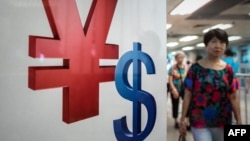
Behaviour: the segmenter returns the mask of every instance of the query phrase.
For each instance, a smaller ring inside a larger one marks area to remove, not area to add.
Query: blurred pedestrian
[[[224,141],[224,126],[232,123],[232,112],[236,121],[236,124],[241,124],[241,119],[239,101],[237,91],[239,88],[239,83],[235,76],[233,72],[233,68],[229,65],[224,62],[221,58],[228,45],[228,34],[224,30],[218,29],[213,29],[204,34],[204,39],[203,41],[206,47],[205,48],[207,55],[191,66],[187,74],[186,78],[184,82],[185,92],[183,104],[179,130],[180,134],[186,134],[186,115],[188,114],[190,122],[191,127],[191,131],[193,135],[195,141]]]
[[[225,50],[223,60],[233,68],[234,72],[234,73],[238,73],[239,66],[238,62],[234,60],[235,53],[230,49],[226,49],[226,52]]]
[[[175,58],[176,63],[171,66],[168,72],[169,79],[168,83],[169,82],[170,91],[172,106],[172,115],[174,119],[175,125],[174,123],[175,128],[177,128],[178,130],[179,124],[178,122],[179,102],[181,96],[183,99],[184,91],[183,80],[184,80],[186,76],[187,70],[186,64],[184,62],[185,56],[184,52],[180,52],[182,51],[176,53]]]

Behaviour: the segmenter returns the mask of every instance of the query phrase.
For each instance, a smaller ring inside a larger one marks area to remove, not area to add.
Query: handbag
[[[186,136],[184,135],[179,135],[179,137],[178,141],[186,141]]]

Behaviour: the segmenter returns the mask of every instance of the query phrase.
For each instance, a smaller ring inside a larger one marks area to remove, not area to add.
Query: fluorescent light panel
[[[183,47],[182,50],[185,51],[189,51],[194,49],[194,47],[192,46],[185,46],[187,47]]]
[[[239,40],[243,38],[240,36],[229,36],[228,40],[231,41]]]
[[[203,33],[205,33],[212,29],[221,28],[219,29],[225,30],[230,28],[234,26],[231,24],[224,24],[220,23],[222,24],[218,24],[203,30]]]
[[[166,27],[167,30],[172,27],[172,24],[167,24]]]
[[[185,15],[190,14],[197,10],[212,0],[183,0],[183,2],[178,5],[170,14],[173,15]]]
[[[180,44],[177,42],[169,42],[168,44],[167,42],[167,47],[174,47]]]
[[[176,55],[176,51],[172,51],[174,52],[171,52],[171,55],[174,55],[172,56]]]
[[[198,47],[205,47],[204,43],[199,43],[195,45]]]
[[[190,35],[192,36],[186,36],[179,39],[180,42],[186,42],[194,40],[198,38],[198,36],[194,35]]]

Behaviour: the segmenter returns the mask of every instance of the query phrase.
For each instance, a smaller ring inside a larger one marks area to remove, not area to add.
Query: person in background
[[[190,122],[191,127],[191,131],[195,141],[224,141],[224,126],[227,125],[232,124],[232,112],[237,124],[242,124],[240,110],[239,101],[237,91],[239,88],[239,83],[235,76],[233,72],[233,68],[229,65],[224,62],[221,58],[228,45],[228,34],[224,30],[218,29],[212,29],[204,35],[203,41],[206,47],[205,48],[207,55],[191,66],[187,74],[186,78],[184,82],[185,92],[181,116],[180,121],[179,130],[180,134],[185,135],[186,133],[186,115],[188,115]]]
[[[224,53],[224,55],[223,60],[233,68],[234,72],[234,73],[238,73],[239,66],[238,61],[237,63],[234,59],[235,54],[231,49],[227,49]]]
[[[192,62],[189,60],[188,61],[187,59],[186,64],[188,68],[192,65]]]
[[[175,53],[175,59],[176,63],[173,64],[170,68],[168,72],[169,81],[168,79],[169,85],[171,98],[172,104],[172,115],[174,119],[175,123],[174,125],[177,130],[179,126],[178,120],[178,116],[179,104],[180,97],[183,97],[184,91],[183,84],[183,80],[185,79],[187,71],[187,68],[184,62],[185,55],[184,52],[180,52],[182,51]]]
[[[168,74],[169,68],[173,65],[171,64],[172,62],[169,56],[167,56],[167,79],[166,78],[167,82],[167,98],[170,96],[168,96],[170,92],[169,78],[168,77],[169,77]]]
[[[197,55],[196,58],[195,62],[196,62],[203,58],[201,55]]]

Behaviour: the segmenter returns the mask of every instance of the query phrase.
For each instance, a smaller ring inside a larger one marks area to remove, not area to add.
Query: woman
[[[180,96],[183,97],[184,92],[183,81],[186,75],[187,71],[187,69],[184,63],[184,60],[185,56],[184,52],[177,52],[175,56],[175,59],[176,63],[171,66],[168,73],[169,79],[168,83],[169,81],[170,92],[172,104],[172,115],[174,119],[175,125],[174,123],[175,128],[177,128],[178,130],[179,124],[177,118],[178,118],[179,102]]]
[[[204,36],[204,43],[206,48],[207,55],[196,63],[191,66],[184,82],[185,93],[182,110],[180,125],[179,130],[180,134],[186,134],[186,124],[185,117],[188,113],[191,127],[191,131],[193,135],[195,141],[224,141],[223,127],[228,124],[232,124],[232,112],[234,113],[236,124],[241,124],[241,119],[239,101],[238,97],[236,93],[239,88],[239,84],[237,80],[234,75],[232,67],[225,63],[221,58],[228,45],[228,34],[224,30],[218,29],[214,29],[207,32]]]

